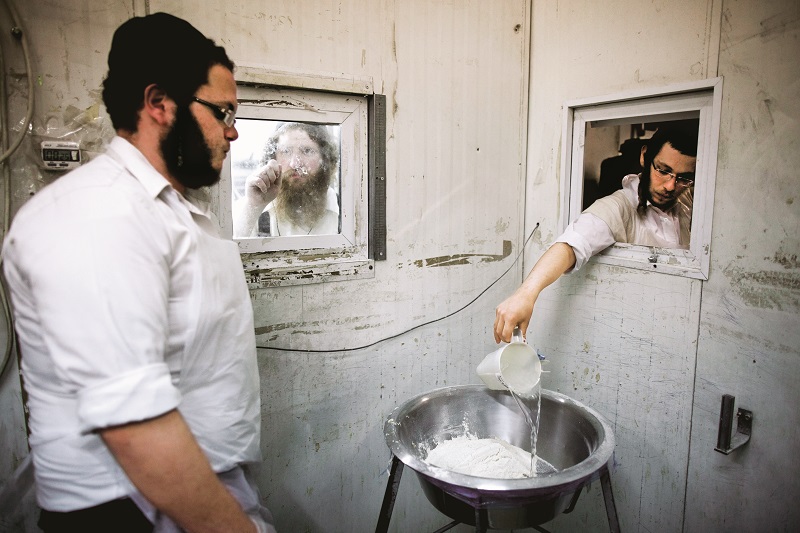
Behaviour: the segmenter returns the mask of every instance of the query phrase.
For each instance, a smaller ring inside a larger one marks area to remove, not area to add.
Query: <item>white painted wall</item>
[[[383,440],[383,423],[393,407],[419,393],[445,385],[479,382],[473,368],[494,346],[491,331],[494,305],[520,282],[522,261],[511,267],[523,234],[520,222],[523,203],[530,14],[527,0],[453,2],[348,0],[344,1],[306,1],[146,2],[151,12],[164,10],[185,18],[224,45],[235,62],[310,73],[372,78],[378,91],[387,95],[387,187],[388,261],[377,263],[374,279],[253,291],[259,345],[270,347],[259,351],[264,407],[262,488],[281,531],[367,531],[375,528],[386,483],[390,452]],[[35,127],[42,125],[46,113],[67,121],[72,109],[102,109],[99,90],[113,29],[131,14],[131,2],[103,3],[75,0],[56,3],[34,0],[20,7],[36,51],[36,71],[41,77]],[[403,481],[392,522],[394,531],[433,530],[450,521],[428,504],[410,471]],[[15,208],[40,182],[34,172],[19,171],[14,181]],[[467,306],[510,267],[511,271],[489,293]],[[290,352],[280,348],[328,350],[332,353]],[[450,258],[454,266],[429,266],[434,260]],[[91,134],[95,140],[111,132],[96,127]],[[135,2],[136,14],[143,14],[145,3]],[[345,351],[381,341],[368,349]],[[435,321],[468,306],[453,317]]]
[[[545,385],[593,406],[612,421],[617,441],[616,458],[618,465],[611,477],[623,531],[681,531],[691,419],[697,330],[702,284],[685,278],[590,263],[584,270],[566,276],[543,293],[534,312],[532,339],[551,360]],[[714,77],[708,44],[719,38],[712,33],[714,12],[703,2],[619,2],[612,8],[607,3],[534,1],[533,9],[530,125],[529,140],[526,227],[540,221],[542,239],[526,253],[526,271],[558,234],[561,134],[565,113],[563,101]],[[599,485],[582,503],[572,514],[560,516],[552,522],[552,531],[605,530]]]
[[[698,350],[685,532],[704,532],[717,525],[743,531],[792,531],[800,526],[800,481],[795,461],[800,453],[800,274],[800,151],[800,2],[788,1],[723,3],[719,70],[725,78],[710,279],[703,288]],[[722,393],[736,396],[737,406],[753,411],[753,432],[750,444],[728,456],[711,451],[716,444],[716,430]]]
[[[36,133],[78,125],[92,147],[110,135],[98,93],[113,28],[133,14],[163,10],[184,17],[227,48],[234,61],[344,76],[372,77],[378,90],[387,95],[387,185],[388,261],[377,263],[375,279],[253,291],[262,385],[264,467],[259,480],[281,531],[371,531],[377,520],[390,456],[381,433],[388,412],[412,396],[440,386],[478,382],[473,368],[492,347],[493,307],[510,292],[557,233],[563,101],[720,76],[725,78],[710,279],[706,282],[594,264],[559,281],[540,298],[529,339],[549,358],[543,384],[594,407],[612,421],[618,442],[612,479],[623,531],[789,530],[800,521],[795,501],[800,493],[791,465],[799,450],[796,378],[800,377],[798,305],[798,147],[798,3],[794,0],[619,1],[473,0],[184,1],[112,2],[30,0],[18,6],[31,40],[37,81]],[[18,383],[6,374],[0,384],[0,450],[0,483],[26,453]],[[752,443],[727,458],[714,452],[720,395],[727,392],[756,414]],[[405,471],[392,520],[392,531],[433,531],[450,521],[427,503],[411,470]],[[581,496],[575,511],[544,526],[551,531],[605,531],[607,526],[598,483]],[[12,209],[49,180],[34,170],[29,150],[13,158]],[[499,283],[455,316],[412,330],[464,307],[507,270],[535,223],[541,224],[524,256]],[[480,259],[503,254],[503,240],[512,242],[512,254],[501,261]],[[13,94],[12,120],[22,115],[22,99]],[[426,266],[436,258],[451,258],[450,266]],[[13,44],[2,41],[5,56],[13,55]],[[5,61],[20,73],[20,61],[11,57]]]
[[[798,24],[800,5],[795,1],[755,1],[551,2],[534,0],[526,227],[541,221],[544,244],[557,234],[559,160],[564,101],[720,76],[725,78],[709,280],[705,282],[594,264],[564,278],[545,292],[536,309],[533,339],[551,359],[548,388],[559,390],[591,405],[612,419],[617,437],[617,468],[612,477],[623,531],[789,531],[800,523],[796,502],[800,489],[792,464],[798,453],[798,393],[795,383],[800,374],[798,244],[799,226],[797,162],[798,114]],[[721,395],[734,394],[740,406],[754,410],[753,438],[749,446],[727,457],[715,452]],[[598,519],[603,509],[579,506],[573,514],[561,516],[547,526],[553,531],[604,530]],[[526,272],[545,248],[538,243],[526,255]]]

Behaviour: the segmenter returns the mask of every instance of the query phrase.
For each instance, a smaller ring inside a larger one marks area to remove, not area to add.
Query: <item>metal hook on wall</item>
[[[735,397],[731,395],[725,394],[722,399],[719,422],[719,426],[717,444],[715,450],[726,455],[745,444],[749,441],[751,435],[753,415],[751,411],[740,408],[736,412],[737,422],[736,432],[732,437],[733,411]]]

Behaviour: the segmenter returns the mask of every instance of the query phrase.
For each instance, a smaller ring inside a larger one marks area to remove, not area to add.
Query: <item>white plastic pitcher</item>
[[[477,368],[477,374],[490,389],[499,390],[509,389],[518,394],[525,396],[532,396],[541,376],[541,363],[535,349],[528,345],[523,338],[519,328],[515,328],[513,333],[511,342],[502,346],[493,352],[487,355]]]

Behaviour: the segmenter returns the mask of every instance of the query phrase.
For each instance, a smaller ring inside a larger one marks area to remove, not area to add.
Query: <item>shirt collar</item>
[[[153,199],[162,194],[177,194],[179,198],[184,199],[190,211],[207,216],[210,209],[210,197],[205,191],[199,190],[187,189],[183,195],[173,188],[167,179],[153,167],[141,151],[123,137],[115,136],[107,147],[116,155],[115,159],[127,169],[141,184]]]
[[[164,188],[170,185],[164,176],[157,171],[147,159],[142,152],[127,140],[119,136],[115,136],[107,148],[116,155],[115,159],[123,165],[142,185],[151,197],[156,198]]]

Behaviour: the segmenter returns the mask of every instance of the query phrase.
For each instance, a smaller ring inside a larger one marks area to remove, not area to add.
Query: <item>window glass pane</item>
[[[269,120],[237,118],[236,127],[240,137],[231,146],[231,194],[233,225],[233,237],[238,239],[286,236],[329,235],[341,233],[341,185],[340,180],[341,138],[341,126],[306,122],[288,122]]]

